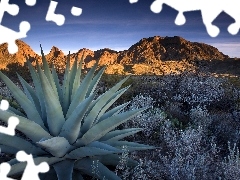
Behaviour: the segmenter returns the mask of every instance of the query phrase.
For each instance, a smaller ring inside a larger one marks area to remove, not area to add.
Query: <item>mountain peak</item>
[[[89,68],[99,59],[99,66],[106,65],[115,65],[117,64],[123,66],[127,65],[140,64],[150,64],[154,66],[154,64],[161,64],[167,62],[174,61],[178,64],[180,61],[209,60],[224,60],[230,57],[221,52],[216,48],[212,46],[202,43],[196,42],[191,42],[179,36],[168,37],[154,36],[153,37],[143,38],[136,43],[131,46],[128,50],[120,51],[119,52],[108,48],[104,48],[99,50],[93,51],[89,49],[85,48],[80,49],[76,52],[70,54],[70,67],[77,56],[79,61],[84,53],[83,68]],[[17,40],[16,43],[20,49],[16,54],[10,55],[7,50],[7,44],[0,45],[0,58],[5,59],[10,59],[9,62],[5,62],[5,65],[13,60],[20,62],[25,61],[25,56],[31,57],[36,59],[41,62],[41,58],[33,51],[29,45],[20,40]],[[52,46],[51,50],[46,56],[47,62],[52,62],[61,69],[66,65],[66,56],[57,46]]]

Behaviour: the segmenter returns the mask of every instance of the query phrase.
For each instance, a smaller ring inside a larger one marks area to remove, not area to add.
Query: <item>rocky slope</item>
[[[157,61],[177,61],[186,59],[187,60],[197,60],[195,59],[204,60],[209,60],[216,59],[221,60],[229,58],[228,56],[218,51],[218,49],[212,46],[203,43],[193,42],[188,41],[178,36],[170,37],[165,37],[156,36],[148,38],[144,38],[137,43],[133,45],[126,51],[121,52],[118,61],[122,64],[126,64],[133,63],[131,64],[140,63],[144,63],[149,62],[149,63]]]
[[[132,46],[128,50],[120,51],[115,51],[107,48],[94,51],[85,48],[81,49],[74,53],[70,54],[71,66],[75,58],[81,59],[82,55],[84,59],[83,66],[84,69],[89,69],[99,58],[99,66],[107,65],[106,73],[111,74],[117,73],[118,74],[126,73],[139,74],[160,74],[177,73],[181,71],[192,69],[194,68],[191,61],[198,60],[224,60],[229,59],[229,56],[225,55],[212,46],[201,43],[188,41],[178,36],[168,37],[153,36],[155,37],[144,38]],[[5,68],[9,63],[18,62],[22,65],[24,65],[26,55],[31,60],[33,65],[35,65],[34,58],[41,64],[41,57],[34,52],[29,45],[20,40],[15,41],[20,49],[17,53],[12,55],[8,53],[7,44],[0,45],[0,68]],[[46,58],[49,63],[54,63],[58,70],[64,69],[66,63],[67,55],[62,52],[59,48],[53,46],[47,55],[45,51]]]
[[[7,43],[4,43],[0,45],[0,68],[5,68],[8,64],[13,63],[19,63],[23,66],[26,61],[26,56],[30,61],[34,61],[34,59],[41,57],[33,51],[30,46],[25,43],[24,42],[20,40],[16,40],[16,43],[19,49],[17,53],[14,54],[10,54],[8,51],[7,47],[8,47]]]

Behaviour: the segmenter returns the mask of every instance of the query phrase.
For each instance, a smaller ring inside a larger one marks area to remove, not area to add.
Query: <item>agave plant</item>
[[[68,55],[66,68],[62,85],[53,66],[49,68],[40,44],[42,56],[43,70],[37,62],[36,70],[28,60],[27,61],[33,82],[35,88],[31,87],[19,74],[17,74],[23,88],[23,92],[6,76],[0,71],[0,77],[5,83],[11,91],[14,97],[24,111],[24,113],[12,107],[5,111],[0,110],[0,121],[8,122],[9,117],[14,116],[18,118],[20,122],[17,126],[16,129],[23,133],[27,138],[20,136],[9,136],[4,134],[0,134],[0,147],[2,152],[10,154],[15,154],[21,150],[33,155],[35,164],[45,161],[49,164],[50,170],[46,173],[40,175],[41,179],[60,180],[83,179],[84,175],[92,176],[101,179],[121,179],[117,175],[108,168],[108,166],[115,166],[119,163],[122,151],[122,146],[127,146],[129,151],[153,149],[155,147],[122,140],[126,137],[134,134],[142,130],[141,128],[115,129],[121,124],[145,110],[146,109],[137,109],[125,112],[121,111],[128,103],[123,104],[110,109],[110,106],[130,87],[120,88],[129,77],[122,80],[110,89],[99,96],[96,95],[96,91],[97,85],[106,67],[101,68],[95,75],[98,64],[97,62],[81,81],[82,58],[79,63],[77,57],[70,69],[70,55]],[[11,165],[10,177],[16,177],[21,176],[27,163],[19,162],[14,158],[7,162]],[[128,167],[137,165],[137,160],[129,159],[127,163]],[[98,162],[97,174],[92,171],[92,164]]]

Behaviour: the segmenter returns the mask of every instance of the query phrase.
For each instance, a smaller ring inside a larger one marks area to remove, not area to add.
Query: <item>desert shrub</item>
[[[201,107],[199,104],[197,107],[191,109],[190,112],[190,121],[193,126],[198,127],[202,127],[205,132],[206,133],[207,133],[210,126],[212,122],[212,120],[209,114],[207,108],[206,110],[206,106]]]
[[[230,143],[229,142],[228,145],[229,154],[224,160],[221,164],[222,168],[222,172],[221,177],[222,175],[223,179],[230,180],[235,179],[239,179],[240,175],[240,163],[239,150],[238,146],[237,148],[235,143],[233,146],[233,148],[232,149]]]
[[[211,115],[212,123],[209,129],[210,129],[211,133],[216,137],[216,141],[219,145],[222,150],[221,149],[222,154],[226,154],[228,149],[227,144],[228,141],[232,143],[237,143],[238,146],[239,144],[240,132],[240,128],[239,119],[234,119],[234,117],[232,113],[219,112]]]
[[[141,113],[127,122],[122,125],[126,128],[129,127],[138,127],[143,128],[143,131],[142,131],[135,136],[136,138],[139,134],[140,135],[142,140],[147,141],[153,140],[157,133],[158,133],[158,129],[162,120],[166,118],[166,113],[164,112],[160,109],[153,106],[154,102],[153,98],[149,95],[144,95],[140,94],[132,98],[132,100],[128,106],[124,109],[124,111],[133,110],[131,109],[147,107],[149,108],[143,113]]]
[[[167,119],[166,116],[161,116],[161,111],[148,111],[145,116],[140,116],[136,119],[133,120],[135,124],[139,123],[139,125],[144,124],[144,129],[154,129],[155,136],[147,136],[147,134],[141,134],[141,140],[151,142],[147,139],[152,139],[151,143],[153,143],[160,149],[146,151],[143,153],[136,152],[135,154],[130,156],[141,161],[138,166],[131,170],[127,170],[128,179],[217,179],[220,174],[220,169],[219,171],[221,160],[218,156],[218,150],[213,139],[206,135],[202,127],[194,128],[191,126],[184,130],[180,130],[174,126],[170,119]],[[155,117],[156,119],[149,122],[147,117]],[[139,137],[139,134],[134,135]],[[134,124],[127,124],[130,126]],[[132,104],[138,104],[137,102]]]
[[[209,104],[214,101],[222,98],[224,94],[224,90],[222,86],[223,81],[220,79],[210,76],[206,76],[199,74],[194,74],[192,75],[182,76],[182,78],[178,85],[175,96],[173,96],[173,100],[178,101],[186,102],[191,105],[199,105],[197,104],[205,105]]]
[[[168,143],[169,149],[172,149],[172,153],[173,154],[161,157],[165,166],[167,167],[166,171],[168,171],[171,179],[190,179],[188,180],[197,179],[207,179],[214,176],[213,172],[214,172],[216,167],[211,167],[212,163],[216,160],[215,157],[217,153],[215,146],[211,147],[200,126],[198,129],[193,129],[189,128],[184,131],[180,132],[179,136],[175,137],[176,142]]]

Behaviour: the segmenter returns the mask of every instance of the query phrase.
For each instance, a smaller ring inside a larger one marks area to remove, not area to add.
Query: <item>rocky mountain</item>
[[[229,56],[225,55],[216,48],[212,46],[202,43],[188,41],[183,38],[178,36],[171,37],[167,37],[153,36],[155,37],[144,38],[126,50],[122,51],[116,51],[106,48],[95,51],[84,48],[70,54],[71,66],[76,57],[80,60],[83,55],[83,68],[86,69],[90,68],[99,59],[99,66],[107,65],[106,73],[111,74],[117,73],[118,74],[126,73],[139,74],[164,74],[172,72],[175,73],[194,68],[191,62],[197,60],[203,61],[216,60],[224,60],[229,59]],[[18,52],[12,55],[8,53],[7,47],[6,43],[0,45],[0,67],[5,68],[10,63],[17,62],[24,66],[25,58],[26,55],[30,60],[34,66],[36,59],[41,64],[41,57],[33,51],[29,45],[18,39],[16,42],[19,48]],[[66,65],[67,54],[65,54],[57,47],[53,46],[48,54],[44,53],[49,63],[53,63],[60,72]]]
[[[16,43],[18,47],[18,52],[14,54],[10,54],[8,51],[7,47],[8,47],[7,43],[4,43],[0,45],[0,67],[1,69],[6,67],[8,64],[13,63],[20,63],[23,67],[25,60],[26,62],[26,56],[30,61],[34,61],[34,59],[38,59],[40,56],[33,51],[30,46],[25,43],[24,42],[20,40],[16,40]]]
[[[212,46],[203,43],[193,42],[188,41],[178,36],[171,37],[167,37],[153,36],[155,37],[145,38],[141,39],[139,42],[133,45],[126,51],[121,52],[119,59],[120,64],[127,64],[131,63],[133,64],[138,63],[142,63],[160,61],[177,61],[185,59],[188,60],[211,60],[215,59],[222,60],[230,57],[218,51],[218,49]]]

